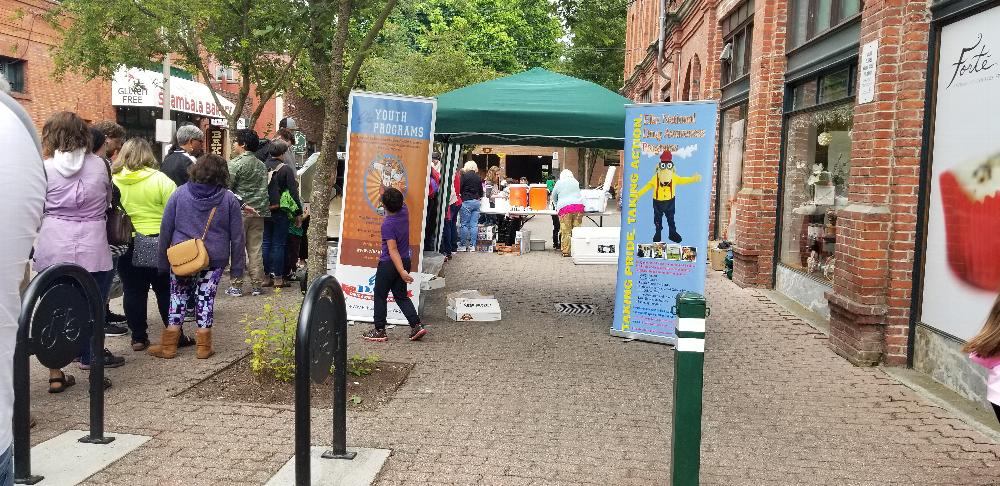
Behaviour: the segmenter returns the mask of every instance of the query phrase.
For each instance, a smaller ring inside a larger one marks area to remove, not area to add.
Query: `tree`
[[[337,173],[337,149],[341,144],[341,128],[347,116],[347,103],[350,91],[358,82],[362,66],[387,19],[397,4],[397,0],[385,0],[384,5],[378,6],[376,2],[361,3],[350,0],[317,0],[311,6],[310,22],[313,27],[309,46],[310,64],[323,100],[324,120],[320,158],[316,161],[317,166],[311,204],[311,220],[308,235],[309,254],[307,272],[313,279],[326,273],[327,251],[327,235],[329,220],[329,206]],[[331,32],[323,27],[333,25],[335,29]],[[371,15],[372,10],[380,12],[376,16]],[[353,30],[354,36],[353,41],[349,42]],[[349,54],[348,47],[353,48]]]
[[[622,87],[625,58],[624,46],[628,2],[624,0],[557,0],[557,7],[561,17],[570,34],[568,47],[558,69],[568,75],[593,82],[616,92]],[[612,157],[612,151],[589,149],[580,149],[579,157],[584,184],[589,186],[594,167],[598,159]]]
[[[226,110],[219,101],[219,94],[213,90],[212,94],[232,130],[246,107],[252,108],[248,126],[254,126],[268,100],[299,78],[294,71],[310,37],[309,4],[279,0],[205,0],[198,2],[174,0],[65,0],[49,13],[49,22],[62,33],[62,43],[55,48],[56,75],[72,70],[90,78],[101,77],[110,78],[120,66],[145,66],[169,53],[178,65],[196,73],[207,83],[213,78],[208,67],[212,61],[239,70],[241,80],[233,111]],[[256,96],[250,92],[255,86]]]
[[[563,72],[569,75],[596,83],[616,92],[622,87],[625,58],[624,46],[628,2],[624,0],[557,0],[558,10],[570,34],[568,47],[559,68]]]
[[[483,64],[465,50],[462,33],[457,30],[450,30],[427,34],[423,48],[414,49],[406,45],[399,26],[389,26],[394,32],[388,36],[390,40],[381,46],[377,55],[373,55],[364,65],[359,87],[372,91],[431,97],[465,86],[496,78],[501,75]]]

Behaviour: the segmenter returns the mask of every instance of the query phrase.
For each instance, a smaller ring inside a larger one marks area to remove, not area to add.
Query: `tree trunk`
[[[352,7],[352,0],[340,0],[337,21],[337,30],[333,40],[331,60],[327,71],[321,74],[320,79],[326,79],[324,111],[325,116],[320,156],[318,160],[310,206],[310,221],[308,235],[309,252],[307,269],[309,278],[314,279],[326,274],[328,253],[327,236],[329,221],[329,208],[337,175],[337,150],[341,143],[340,128],[347,112],[346,97],[348,91],[343,87],[344,75],[344,57]]]

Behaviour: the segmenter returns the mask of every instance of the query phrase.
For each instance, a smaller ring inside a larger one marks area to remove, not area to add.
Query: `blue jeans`
[[[107,305],[110,288],[113,278],[114,270],[89,273],[96,279],[99,292],[99,297],[101,300],[101,306]],[[82,339],[80,353],[80,362],[86,365],[90,364],[92,355],[91,350],[91,344],[92,330],[91,326],[85,326],[81,333]],[[101,323],[102,333],[104,324],[105,323]]]
[[[289,231],[289,219],[288,214],[284,211],[276,210],[271,212],[271,217],[265,220],[262,246],[263,262],[265,274],[280,277],[284,276],[285,262],[285,252]]]
[[[0,456],[0,486],[12,486],[14,483],[13,460],[13,449],[11,444]]]
[[[461,208],[461,223],[459,239],[459,246],[463,246],[474,247],[478,238],[478,231],[477,227],[481,208],[481,200],[473,200],[471,201],[464,201]]]

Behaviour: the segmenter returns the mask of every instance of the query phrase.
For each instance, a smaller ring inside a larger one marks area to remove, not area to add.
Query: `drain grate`
[[[588,315],[595,314],[597,310],[597,305],[578,303],[556,303],[555,306],[558,313],[572,315]]]

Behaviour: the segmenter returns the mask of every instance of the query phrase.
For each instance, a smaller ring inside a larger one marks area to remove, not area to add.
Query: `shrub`
[[[265,297],[261,314],[257,316],[246,315],[241,321],[247,334],[246,343],[251,345],[250,366],[252,372],[258,376],[269,374],[281,382],[291,382],[295,375],[295,339],[298,319],[301,308],[301,302],[289,307],[276,303],[274,296]],[[355,354],[348,359],[348,373],[356,378],[373,374],[381,358],[375,354],[364,355]]]

